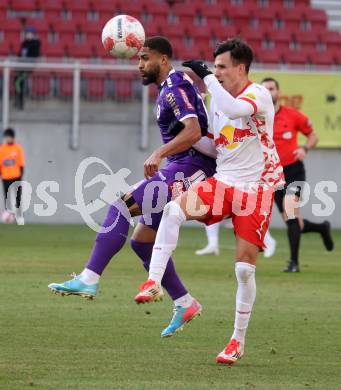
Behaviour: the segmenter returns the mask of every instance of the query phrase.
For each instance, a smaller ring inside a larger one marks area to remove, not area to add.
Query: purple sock
[[[177,299],[183,296],[188,292],[184,286],[181,280],[175,270],[174,264],[171,257],[169,260],[161,283],[173,300]],[[151,259],[154,243],[145,243],[133,240],[131,240],[131,246],[132,248],[142,261],[145,269],[149,272],[149,267]]]
[[[90,257],[86,266],[86,268],[91,270],[97,274],[101,275],[113,256],[122,248],[127,238],[129,227],[129,222],[127,218],[127,211],[119,200],[110,207],[106,218],[102,225],[103,229],[112,225],[114,227],[108,232],[101,231],[97,234],[95,243]]]

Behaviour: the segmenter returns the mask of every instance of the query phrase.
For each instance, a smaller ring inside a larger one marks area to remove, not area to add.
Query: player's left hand
[[[202,79],[207,76],[211,74],[213,74],[212,73],[204,62],[199,60],[190,60],[182,63],[182,64],[184,67],[188,67],[193,70],[194,74],[195,73]]]
[[[145,178],[149,178],[155,175],[156,173],[159,169],[162,159],[157,152],[153,152],[147,159],[144,163],[144,174]]]
[[[296,160],[301,161],[303,161],[305,158],[307,153],[305,149],[302,147],[300,147],[294,151],[294,154],[296,158]]]

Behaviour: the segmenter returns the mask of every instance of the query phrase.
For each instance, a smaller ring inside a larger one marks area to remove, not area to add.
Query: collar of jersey
[[[167,79],[171,74],[175,73],[175,69],[173,67],[168,74],[166,78],[158,87],[159,91],[161,91],[163,87],[166,82]]]

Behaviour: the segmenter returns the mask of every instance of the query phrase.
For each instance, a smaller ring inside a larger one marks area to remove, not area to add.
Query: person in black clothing
[[[36,29],[33,27],[28,27],[25,32],[25,38],[21,44],[20,52],[18,57],[25,58],[36,58],[40,56],[40,50],[41,44],[40,40],[36,37]],[[15,106],[17,109],[24,110],[24,101],[25,81],[29,72],[21,70],[16,73],[14,82],[15,84]]]

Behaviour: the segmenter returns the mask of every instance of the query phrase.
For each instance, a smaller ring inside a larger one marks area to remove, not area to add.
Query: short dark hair
[[[147,38],[145,41],[143,46],[146,47],[151,48],[149,49],[154,50],[161,54],[167,55],[170,59],[173,55],[173,51],[172,46],[168,39],[162,36],[152,36],[154,37]]]
[[[5,129],[3,133],[3,137],[10,137],[15,138],[15,132],[12,128],[9,128]]]
[[[274,82],[276,86],[277,89],[279,89],[279,82],[275,79],[271,77],[268,77],[264,78],[261,82],[262,85],[265,82]]]
[[[214,52],[214,58],[218,57],[217,56],[226,52],[230,52],[232,60],[235,64],[245,64],[246,73],[248,73],[253,59],[253,52],[251,48],[245,41],[240,38],[233,38],[222,42],[218,44]]]

